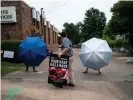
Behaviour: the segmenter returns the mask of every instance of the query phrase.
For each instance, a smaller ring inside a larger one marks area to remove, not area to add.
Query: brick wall
[[[42,31],[41,27],[42,29],[41,24],[41,16],[40,17],[40,21],[38,21],[39,25],[39,30],[42,35],[43,35],[42,32]],[[40,13],[38,14],[42,15]]]
[[[53,25],[50,25],[50,44],[53,44]]]
[[[56,32],[55,31],[56,36],[55,34],[55,41],[57,45],[58,43],[58,36]]]
[[[27,36],[27,31],[32,25],[32,10],[28,5],[23,2],[21,2],[21,7],[22,13],[21,11],[22,15],[21,13],[22,17],[22,21],[21,19],[22,23],[22,27],[23,39]]]
[[[45,27],[45,31],[46,37],[46,42],[48,45],[48,23]]]
[[[53,44],[55,44],[55,33],[53,29]]]
[[[2,1],[1,4],[1,6],[14,6],[16,7],[16,11],[17,21],[16,23],[3,23],[1,26],[1,32],[2,40],[5,39],[15,39],[20,40],[18,39],[23,39],[27,36],[26,32],[27,34],[26,30],[27,30],[31,27],[32,23],[32,16],[31,9],[27,4],[22,1]]]
[[[58,49],[58,44],[56,40],[57,36],[58,35],[54,32],[53,27],[53,25],[50,25],[50,28],[48,28],[48,23],[47,21],[47,25],[46,28],[47,26],[46,31],[47,29],[46,37],[46,41],[48,48],[52,51],[57,51]],[[50,42],[48,42],[49,40],[50,38]]]
[[[16,8],[16,14],[17,22],[15,23],[4,23],[6,24],[2,23],[1,26],[1,39],[4,40],[10,39],[13,40],[17,40],[24,39],[27,35],[27,31],[25,30],[29,30],[32,26],[33,25],[32,12],[32,8],[29,7],[25,2],[21,1],[2,1],[1,4],[2,8],[4,6],[15,6]],[[46,40],[45,40],[49,49],[52,51],[54,51],[58,49],[57,34],[54,32],[52,24],[49,29],[48,26],[48,21],[46,26],[44,25],[41,27],[41,22],[41,21],[37,23],[39,23],[39,27],[40,33],[42,33],[42,36],[43,34],[45,38],[46,36]],[[41,32],[41,28],[45,31]],[[37,19],[35,22],[35,27],[36,25]]]
[[[11,1],[13,2],[9,1],[1,1],[1,5],[2,7],[7,6],[15,6],[16,8],[16,14],[17,22],[15,23],[2,23],[1,26],[1,38],[2,40],[17,39],[18,40],[19,39],[23,39],[22,28],[22,24],[21,17],[22,19],[21,12],[21,1]]]

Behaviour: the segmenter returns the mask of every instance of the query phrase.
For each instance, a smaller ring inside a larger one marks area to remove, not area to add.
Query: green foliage
[[[113,15],[109,23],[109,27],[113,33],[119,33],[121,35],[125,35],[127,37],[128,41],[128,45],[130,49],[129,49],[132,53],[133,49],[133,1],[118,1],[118,3],[114,4],[112,8],[111,9],[111,13],[112,11]]]
[[[2,40],[1,43],[1,50],[8,51],[13,51],[14,53],[14,58],[13,59],[3,58],[3,57],[2,55],[2,60],[7,61],[14,62],[18,62],[19,64],[20,60],[18,56],[18,47],[21,42],[21,40]]]
[[[110,47],[113,48],[121,48],[122,47],[127,48],[127,40],[112,40],[107,36],[104,37],[100,39],[106,40]]]
[[[102,37],[107,36],[108,36],[112,39],[115,39],[115,37],[117,33],[113,33],[110,28],[109,25],[109,23],[104,27]]]
[[[81,38],[79,43],[81,43],[85,42],[85,39],[83,37]]]
[[[85,17],[83,27],[82,33],[83,31],[82,35],[83,33],[84,35],[85,40],[87,40],[93,37],[98,37],[96,38],[102,37],[102,32],[106,24],[106,18],[104,13],[99,11],[100,10],[93,8],[91,8],[87,10],[85,14]]]
[[[106,18],[104,13],[99,11],[100,10],[93,8],[91,8],[87,10],[85,14],[85,17],[83,23],[79,22],[77,24],[71,23],[67,23],[69,22],[64,23],[64,29],[62,31],[67,33],[68,38],[70,38],[72,40],[73,44],[77,44],[85,41],[93,37],[98,37],[96,38],[102,37],[102,32],[106,24]]]
[[[68,38],[70,38],[72,40],[73,44],[78,44],[80,40],[80,35],[79,37],[80,31],[80,27],[82,23],[80,22],[75,25],[74,23],[66,23],[68,22],[64,23],[63,27],[64,25],[64,29],[62,31],[66,33]],[[76,37],[76,38],[75,39],[75,37]]]
[[[25,65],[21,63],[17,63],[3,62],[2,60],[1,65],[1,74],[2,76],[15,71],[19,70],[23,70]]]

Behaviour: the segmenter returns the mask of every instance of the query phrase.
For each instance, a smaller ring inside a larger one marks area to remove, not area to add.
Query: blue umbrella
[[[38,37],[26,37],[26,38],[19,46],[19,56],[23,63],[27,66],[39,66],[42,61],[47,57],[47,47],[45,43]]]

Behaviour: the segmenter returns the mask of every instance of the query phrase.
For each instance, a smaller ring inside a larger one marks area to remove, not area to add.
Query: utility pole
[[[44,34],[43,30],[44,28],[44,24],[43,26],[44,22],[43,17],[46,17],[44,15],[44,11],[42,7],[41,10],[41,32],[43,33],[43,37],[42,37],[44,41]]]

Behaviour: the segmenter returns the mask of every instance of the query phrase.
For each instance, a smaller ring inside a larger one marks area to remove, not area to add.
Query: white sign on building
[[[6,7],[1,7],[1,17],[0,15],[1,19],[1,23],[13,23],[17,22],[16,17],[16,7],[14,6],[8,6]]]

